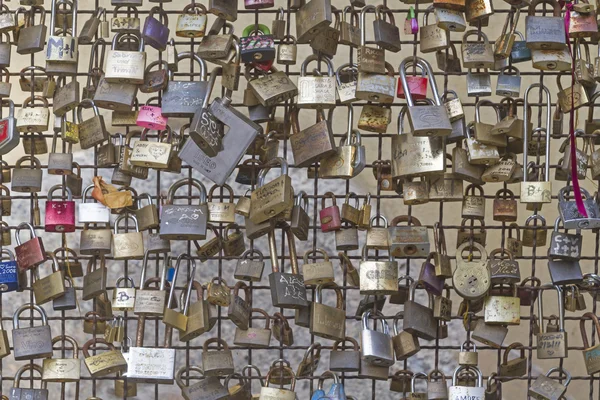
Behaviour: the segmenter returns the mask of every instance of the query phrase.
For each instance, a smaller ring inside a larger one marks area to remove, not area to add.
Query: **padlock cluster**
[[[0,95],[10,114],[0,121],[0,156],[19,154],[13,166],[1,163],[1,216],[11,216],[11,193],[31,194],[31,220],[13,227],[1,222],[0,290],[9,299],[12,292],[32,291],[33,302],[17,306],[11,332],[0,328],[0,357],[31,362],[18,369],[9,399],[52,399],[47,384],[78,383],[83,378],[79,350],[90,379],[114,376],[114,398],[135,397],[138,384],[178,385],[185,400],[258,399],[295,400],[296,380],[319,379],[310,399],[348,400],[342,377],[389,381],[389,390],[412,399],[489,400],[500,398],[501,387],[529,375],[535,360],[556,360],[556,367],[531,379],[526,394],[539,400],[560,400],[572,378],[562,362],[570,354],[564,313],[580,311],[584,363],[589,376],[600,371],[600,345],[589,345],[585,322],[590,319],[599,333],[599,317],[587,311],[585,291],[594,297],[600,288],[600,276],[582,270],[583,234],[600,228],[599,198],[579,185],[589,176],[600,180],[600,150],[593,149],[600,134],[600,119],[594,119],[595,88],[600,79],[600,56],[592,66],[588,47],[599,40],[596,10],[585,0],[563,6],[555,0],[509,0],[502,33],[492,45],[484,30],[495,13],[492,0],[436,0],[424,10],[421,28],[412,5],[404,23],[402,39],[391,7],[352,0],[340,10],[328,0],[290,0],[288,9],[278,8],[271,27],[258,23],[246,26],[236,37],[237,4],[228,0],[209,0],[208,6],[193,1],[178,12],[174,35],[162,3],[151,8],[142,25],[138,10],[143,0],[111,0],[112,12],[99,6],[78,30],[78,0],[52,0],[49,30],[42,0],[22,0],[14,11],[3,3],[0,15],[0,75]],[[291,167],[305,169],[308,179],[348,182],[369,166],[377,182],[377,198],[384,191],[411,210],[390,220],[371,207],[371,193],[310,195],[294,188]],[[421,352],[421,341],[440,345],[453,319],[462,319],[467,338],[460,346],[451,376],[435,365],[429,373],[408,371],[405,361]],[[69,316],[82,302],[93,304],[83,319],[83,332],[89,336],[81,348],[72,335],[53,335],[44,306]],[[448,252],[442,221],[427,225],[431,213],[425,204],[460,203],[462,222],[457,231],[455,252]],[[9,72],[14,44],[20,56],[45,52],[45,67],[32,65],[19,70],[19,86],[28,96],[16,112]],[[244,366],[234,358],[233,349],[272,349],[277,355],[264,376],[255,365]],[[268,244],[271,271],[266,276],[274,314],[253,306],[254,286],[264,281],[265,257],[254,243]],[[547,250],[548,284],[533,274],[522,274],[519,259],[529,259],[528,248]],[[308,348],[296,369],[278,352],[293,347],[297,327],[320,339]],[[520,325],[522,307],[530,307],[535,342],[504,343],[510,327]],[[150,182],[151,170],[176,178],[165,197],[136,192],[132,185]],[[196,277],[197,269],[214,259],[235,261],[233,277],[219,275],[203,285]],[[521,62],[539,71],[556,72],[557,94],[541,81],[521,90]],[[110,287],[107,262],[141,260],[140,281],[124,274]],[[202,365],[184,365],[176,359],[175,330],[178,342],[202,344]],[[77,149],[94,156],[92,168],[112,171],[112,176],[85,179],[72,154]],[[335,244],[336,258],[316,245],[298,258],[295,244],[318,232]],[[476,346],[505,350],[498,368],[483,375]],[[488,254],[485,219],[491,216],[509,235]],[[390,159],[368,160],[361,133],[379,138]],[[401,40],[418,36],[418,52],[402,60],[396,69],[385,57],[402,51]],[[160,321],[164,336],[159,346],[144,345],[145,321]],[[347,127],[336,144],[333,121],[336,107],[347,108]],[[91,47],[85,85],[77,79],[81,44]],[[357,290],[363,297],[354,316],[345,311],[346,290]],[[51,252],[45,249],[40,231],[62,235],[64,245]],[[544,316],[543,293],[557,292],[558,315]],[[552,178],[550,141],[563,138],[561,158]],[[297,79],[288,70],[297,63],[298,45],[309,45],[314,53],[303,59]],[[342,63],[335,57],[341,44],[356,52],[357,62]],[[396,259],[423,260],[418,276],[410,275]],[[275,8],[273,0],[243,0],[246,10]],[[559,216],[550,227],[540,212],[555,200]],[[468,124],[460,97],[475,98],[473,121]],[[36,372],[41,376],[42,388],[22,388],[20,382]],[[232,349],[216,327],[218,322],[235,329]],[[243,69],[246,84],[241,107],[233,101]],[[126,320],[137,319],[136,341],[127,344]],[[584,128],[577,127],[575,110],[590,106]],[[196,252],[173,254],[172,242],[196,246]],[[48,174],[64,178],[40,198]],[[73,358],[54,358],[56,346],[73,350]],[[391,136],[392,103],[403,101]],[[329,350],[329,366],[318,372],[321,350]],[[25,311],[39,315],[40,322],[24,327]],[[496,120],[482,123],[484,106],[492,107]],[[451,39],[452,31],[462,34],[461,57]],[[521,11],[527,10],[524,35],[516,31]],[[388,298],[390,307],[403,308],[390,318],[382,312]],[[530,214],[519,227],[518,200]],[[438,90],[435,73],[446,74],[445,91]],[[434,52],[438,72],[420,55]],[[349,323],[360,325],[360,337],[347,335]],[[494,197],[483,194],[485,184],[499,185]],[[534,107],[544,109],[546,119],[533,122]],[[324,293],[335,293],[336,306],[323,304]],[[300,116],[316,110],[316,122],[307,124]],[[257,372],[261,379],[260,396],[251,387]],[[149,263],[161,263],[159,276],[151,276]],[[447,77],[464,79],[466,86],[448,85]],[[417,302],[417,290],[427,293],[428,305]],[[318,210],[318,223],[308,210],[311,199]],[[541,12],[541,3],[552,6],[552,17]],[[354,106],[363,106],[355,128]],[[213,97],[218,77],[224,92]],[[419,379],[427,381],[426,392],[416,388]],[[489,71],[498,71],[494,92]],[[138,92],[149,95],[145,105],[138,101]],[[553,182],[566,181],[565,187],[553,191]],[[569,132],[563,132],[565,114],[570,118]],[[285,107],[285,118],[275,116],[278,107]],[[462,298],[457,311],[452,309],[455,296]],[[46,166],[35,156],[48,154]],[[372,26],[366,25],[367,14],[374,14]],[[53,272],[42,276],[40,269],[49,266]],[[295,37],[289,22],[295,13]],[[44,133],[52,132],[51,150]],[[22,241],[21,231],[29,231],[29,240]],[[336,278],[334,259],[343,273]],[[277,253],[278,239],[287,251]],[[46,203],[42,219],[38,201]],[[531,91],[542,101],[533,104]],[[562,87],[563,74],[571,83]]]

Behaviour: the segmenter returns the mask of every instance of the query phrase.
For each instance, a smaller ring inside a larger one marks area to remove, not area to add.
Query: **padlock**
[[[465,196],[462,203],[462,218],[485,219],[485,199],[483,189],[480,185],[469,184],[465,189]],[[476,189],[479,192],[476,195]]]
[[[168,15],[159,7],[155,6],[150,9],[150,13],[146,19],[142,31],[142,36],[147,44],[160,51],[165,51],[166,49],[170,31],[168,27]],[[155,12],[159,14],[159,18],[154,17]]]
[[[495,325],[520,325],[520,299],[517,295],[517,289],[516,284],[512,283],[508,285],[512,287],[512,296],[506,296],[490,295],[485,299],[484,308],[484,320],[486,324]]]
[[[88,198],[88,194],[94,187],[94,185],[89,185],[84,191],[82,197],[83,201],[78,206],[77,215],[78,213],[78,223],[108,223],[110,220],[110,209],[104,205],[100,203],[91,203],[87,202]]]
[[[106,22],[106,9],[103,7],[99,7],[94,10],[94,13],[90,17],[90,18],[86,20],[79,34],[79,42],[82,44],[89,44],[93,42],[99,28],[103,22],[101,18]],[[103,26],[100,33],[100,36],[103,37],[108,34],[108,26]]]
[[[474,400],[485,400],[485,389],[483,386],[483,378],[480,369],[476,366],[459,366],[454,371],[452,379],[452,384],[448,391],[448,399],[455,399],[466,398]],[[477,382],[475,387],[459,385],[458,378],[460,372],[465,370],[474,372],[477,377]]]
[[[269,232],[269,245],[272,268],[273,272],[269,275],[269,279],[271,290],[271,294],[273,305],[277,307],[296,309],[307,306],[307,299],[306,290],[303,277],[299,272],[296,255],[295,241],[289,227],[285,227],[281,233],[286,235],[290,253],[291,273],[280,272],[279,263],[277,256],[276,241],[274,231]]]
[[[162,116],[162,110],[159,105],[155,106],[149,104],[154,100],[158,100],[157,96],[148,99],[145,105],[141,106],[137,116],[136,125],[144,128],[142,135],[144,138],[142,141],[145,141],[145,134],[148,130],[156,130],[161,131],[167,128],[168,124],[168,118]],[[165,152],[156,152],[159,154]]]
[[[232,353],[227,344],[223,339],[216,338],[212,338],[205,341],[203,345],[202,358],[202,365],[205,376],[211,376],[228,375],[233,373],[234,365]],[[223,350],[217,351],[209,351],[208,346],[212,343],[217,343],[219,347],[223,346]]]
[[[48,130],[50,112],[48,106],[48,102],[43,96],[35,96],[33,97],[29,97],[23,101],[23,105],[17,117],[16,127],[19,132],[43,132]],[[35,107],[35,100],[41,100],[44,105],[41,107]],[[31,104],[34,107],[27,107]]]
[[[81,149],[89,149],[109,139],[108,130],[107,132],[104,120],[93,100],[83,99],[77,107],[77,117],[80,143]],[[85,120],[83,120],[83,108],[91,108],[92,108],[94,115],[93,117]]]
[[[547,359],[564,358],[568,357],[568,348],[567,333],[564,328],[564,312],[563,289],[558,286],[554,286],[557,292],[558,308],[559,313],[558,320],[558,330],[554,332],[543,331],[543,291],[539,294],[537,299],[538,307],[538,326],[540,327],[540,331],[537,335],[537,359]]]
[[[15,312],[13,318],[12,340],[14,351],[14,357],[17,361],[51,357],[53,352],[51,330],[47,320],[47,316],[43,308],[35,304],[27,303],[18,308]],[[32,314],[36,310],[40,315],[42,324],[39,326],[33,326],[25,328],[20,328],[19,323],[20,316],[26,309],[30,309]]]
[[[442,29],[446,31],[453,32],[464,32],[466,29],[466,23],[463,12],[458,10],[438,7],[434,7],[434,11],[437,22],[437,26]],[[438,50],[441,52],[445,52],[445,50]],[[440,3],[433,1],[437,4]]]
[[[496,95],[502,96],[519,97],[520,91],[521,79],[520,72],[517,68],[513,66],[508,66],[510,67],[505,67],[500,70],[500,74],[498,77],[496,88]],[[505,74],[505,71],[511,71],[511,70],[516,72],[516,75],[509,75]]]
[[[335,154],[336,150],[334,139],[329,122],[325,119],[322,110],[317,110],[318,122],[302,130],[301,131],[298,114],[300,110],[297,108],[291,111],[291,122],[293,131],[293,135],[291,135],[290,140],[294,157],[294,161],[297,166],[307,166]]]
[[[492,129],[494,128],[494,124],[490,124],[481,122],[481,106],[486,105],[492,106],[496,112],[497,120],[499,123],[500,119],[499,111],[490,100],[479,100],[476,105],[475,114],[475,127],[474,131],[477,142],[488,146],[501,147],[506,147],[507,143],[506,135],[502,134],[492,134]]]
[[[208,392],[211,395],[210,400],[223,400],[229,398],[229,393],[226,387],[222,385],[218,377],[205,377],[202,368],[192,365],[190,366],[181,366],[175,375],[175,380],[181,391],[182,398],[186,400],[201,400]],[[185,385],[183,381],[183,376],[185,372],[189,379],[191,372],[198,372],[203,378],[188,386]]]
[[[358,372],[361,364],[359,347],[358,342],[353,338],[349,337],[345,337],[342,339],[336,340],[333,345],[330,355],[330,359],[329,370],[336,372]],[[339,349],[340,345],[345,345],[350,342],[351,350]]]
[[[429,53],[443,50],[449,47],[449,32],[443,29],[436,24],[428,24],[428,18],[430,14],[434,10],[434,6],[429,6],[424,13],[423,24],[419,29],[420,47],[420,51],[423,53]]]
[[[367,249],[386,250],[390,251],[390,238],[389,236],[387,219],[383,215],[377,214],[371,218],[367,234],[365,245]],[[380,226],[378,221],[383,220],[383,226]],[[377,225],[374,223],[377,222]]]
[[[409,370],[397,370],[392,376],[390,382],[389,390],[393,392],[402,393],[407,393],[411,391],[411,381],[414,374]],[[422,378],[423,373],[418,373]]]
[[[463,35],[462,42],[462,54],[463,66],[470,69],[491,68],[494,66],[494,53],[491,45],[485,33],[475,30],[469,30]],[[467,43],[467,38],[474,35],[477,37],[478,41],[474,43]]]
[[[523,168],[523,180],[521,183],[520,202],[531,205],[535,208],[540,208],[545,203],[551,203],[552,186],[550,179],[549,159],[545,160],[544,175],[545,181],[538,182],[534,181],[528,181],[526,168]],[[546,110],[547,114],[546,125],[546,141],[547,153],[549,153],[551,117],[551,98],[549,90],[546,87],[539,84],[532,84],[527,89],[524,96],[524,121],[529,121],[529,93],[532,88],[539,87],[540,91],[544,91],[546,95]],[[528,153],[527,141],[524,141],[523,152],[523,159],[527,161]],[[546,154],[547,159],[550,154]]]
[[[434,369],[428,374],[427,379],[427,398],[433,400],[443,400],[448,398],[448,389],[446,379],[444,373],[438,369]],[[439,380],[434,380],[437,376]]]
[[[106,291],[107,268],[105,266],[105,260],[104,256],[93,256],[88,262],[86,273],[83,284],[82,300],[90,300],[98,297],[105,293]],[[98,258],[100,259],[100,267],[96,265]]]
[[[518,262],[514,260],[514,257],[513,253],[506,249],[498,248],[489,253],[489,266],[491,273],[492,284],[516,284],[521,280],[520,275],[520,270]],[[503,257],[499,259],[496,257],[497,253]],[[508,256],[508,260],[504,258],[504,255]]]
[[[254,308],[250,311],[253,313],[260,313],[265,319],[265,328],[249,327],[245,330],[238,327],[236,329],[233,343],[238,346],[247,346],[253,348],[260,348],[269,347],[272,333],[270,327],[270,321],[271,319],[264,309]]]
[[[186,299],[184,303],[179,305],[180,307],[180,311],[175,310],[176,305],[175,292],[176,284],[182,259],[188,260],[191,264],[191,273],[190,282],[193,281],[196,270],[196,262],[187,254],[184,253],[178,256],[171,283],[171,287],[167,299],[167,304],[164,310],[162,320],[168,326],[179,330],[185,332],[188,325],[188,311],[191,298],[191,293],[193,285],[187,284]]]
[[[381,5],[376,7],[376,18],[373,24],[373,30],[376,44],[385,50],[395,53],[399,52],[401,50],[400,41],[400,35],[399,28],[396,26],[395,19],[392,12],[387,6]],[[390,20],[389,22],[385,20],[386,15]]]
[[[337,49],[341,33],[339,28],[340,18],[336,7],[332,5],[332,13],[335,21],[332,26],[325,26],[320,29],[319,34],[311,40],[309,42],[310,47],[313,49],[313,53],[329,57],[334,57],[337,52]]]
[[[470,97],[484,97],[491,96],[492,92],[491,81],[490,74],[486,68],[483,72],[477,71],[478,72],[473,72],[469,69],[466,80],[467,86],[467,95]]]
[[[337,91],[339,100],[342,104],[348,104],[353,102],[357,100],[356,96],[357,82],[355,78],[358,74],[358,69],[356,64],[345,63],[339,66],[336,72]],[[342,74],[349,77],[346,79],[342,80]]]
[[[507,15],[500,38],[495,44],[494,57],[496,61],[506,59],[511,56],[513,47],[515,42],[515,35],[520,13],[520,9],[516,7],[516,11],[511,10]]]
[[[10,391],[10,400],[32,399],[47,400],[49,397],[49,393],[46,382],[42,381],[39,389],[32,388],[26,389],[20,387],[22,376],[25,371],[30,371],[30,377],[27,379],[33,380],[34,371],[37,371],[41,376],[43,373],[43,368],[35,364],[27,364],[18,369],[15,375],[14,384]],[[7,399],[9,397],[3,396]]]
[[[343,299],[341,291],[334,282],[329,282],[317,285],[315,300],[311,304],[310,334],[332,340],[342,340],[345,336],[345,323],[346,315],[343,306]],[[336,294],[336,307],[327,306],[321,303],[322,299],[322,289],[325,287],[333,287]]]
[[[500,375],[510,377],[520,377],[526,374],[528,361],[525,355],[525,349],[522,343],[516,342],[510,345],[505,349],[502,362],[500,366]],[[516,358],[509,361],[508,358],[510,351],[515,349],[520,351],[520,356]]]
[[[72,199],[72,194],[69,188],[61,185],[56,185],[48,190],[48,199],[46,203],[45,226],[45,232],[75,232],[75,203]],[[53,200],[53,193],[59,189],[66,191],[67,195],[67,201],[57,201]]]
[[[273,315],[274,321],[272,330],[274,338],[282,345],[289,346],[293,345],[294,341],[294,334],[286,318],[280,313],[278,312]],[[297,326],[300,322],[296,317]],[[315,346],[321,346],[317,343],[314,343]]]
[[[83,345],[82,352],[85,358],[84,362],[91,376],[95,378],[108,375],[117,372],[123,373],[127,371],[127,363],[121,352],[115,349],[112,343],[109,343],[103,339],[99,338],[92,338]],[[98,344],[102,344],[108,347],[109,351],[91,356],[90,357],[89,350],[90,346]]]
[[[424,177],[420,177],[418,181],[411,179],[404,182],[402,184],[403,203],[406,205],[414,205],[425,204],[429,202],[429,183]]]
[[[80,95],[79,84],[76,79],[66,84],[66,78],[62,75],[58,81],[59,85],[56,90],[53,97],[53,111],[55,116],[62,117],[68,112],[76,108],[80,101]]]
[[[491,273],[487,261],[488,255],[483,246],[476,242],[471,243],[466,242],[459,246],[456,253],[457,261],[457,266],[453,275],[453,282],[456,292],[462,297],[468,300],[476,300],[481,298],[486,294],[490,287],[491,283]],[[482,257],[478,260],[474,260],[468,261],[462,258],[462,254],[465,250],[474,251],[478,251]]]
[[[312,285],[320,285],[334,281],[333,263],[329,261],[329,257],[324,249],[318,248],[305,251],[303,258],[304,264],[302,268],[302,274],[304,277],[305,284]],[[315,262],[309,262],[309,255],[320,253],[323,257],[323,261]]]
[[[596,343],[596,345],[590,347],[587,334],[585,330],[585,319],[580,320],[580,328],[583,344],[584,350],[583,348],[582,353],[587,372],[590,376],[600,370],[600,366],[597,360],[596,355],[600,347]],[[591,318],[593,326],[596,330],[596,332],[600,332],[600,324],[597,317],[592,313],[588,312],[582,315],[583,318]]]
[[[446,49],[436,51],[436,61],[439,69],[454,73],[462,73],[461,61],[457,54],[456,46],[451,43],[448,49],[450,49],[450,53],[446,54],[447,53]]]
[[[513,192],[508,189],[500,189],[496,194],[494,199],[493,206],[493,218],[495,221],[508,222],[513,222],[517,220],[517,203],[514,197]]]
[[[398,329],[398,322],[401,316],[403,318],[404,313],[403,311],[396,314],[393,324],[394,334],[392,339],[396,360],[400,361],[405,360],[419,352],[421,348],[420,347],[419,338],[406,330],[400,332]]]
[[[179,330],[179,340],[183,342],[188,342],[204,333],[209,332],[217,322],[217,313],[216,306],[204,299],[204,288],[198,281],[192,281],[186,285],[180,295],[180,304],[184,305],[188,301],[186,295],[188,287],[191,285],[196,292],[197,298],[195,302],[189,302],[188,313],[188,323],[185,331]]]
[[[165,337],[163,347],[144,347],[143,344],[146,317],[142,316],[138,320],[137,336],[135,345],[129,348],[127,363],[127,379],[136,382],[140,382],[156,384],[173,384],[175,373],[175,349],[171,348],[171,338],[172,330],[169,326],[165,331]]]
[[[36,302],[36,304],[41,305],[46,303],[65,294],[64,276],[53,253],[48,252],[46,256],[51,256],[52,264],[52,273],[44,278],[40,278],[39,271],[39,265],[34,271],[34,281],[32,285]]]
[[[61,335],[52,339],[52,343],[53,345],[58,342],[67,342],[71,344],[73,348],[73,358],[47,358],[43,360],[42,375],[42,382],[78,382],[80,379],[80,372],[81,364],[78,358],[79,347],[75,339],[71,336]]]
[[[559,203],[558,207],[560,215],[564,225],[565,229],[594,229],[600,226],[600,211],[597,203],[584,188],[580,188],[581,193],[585,199],[583,201],[584,207],[587,213],[587,218],[582,216],[578,211],[578,207],[575,201],[568,201],[566,198],[566,193],[574,189],[570,186],[565,186],[558,192]]]
[[[379,295],[395,294],[398,289],[398,263],[393,258],[391,252],[388,253],[388,259],[385,261],[374,261],[368,259],[368,248],[363,245],[362,252],[362,257],[359,268],[360,274],[360,294]]]
[[[358,270],[353,266],[351,261],[345,253],[339,251],[338,256],[340,259],[340,265],[347,280],[347,284],[354,286],[359,286],[360,279]]]
[[[361,351],[362,363],[382,367],[389,367],[395,363],[394,350],[391,336],[390,338],[388,325],[385,319],[380,319],[382,330],[381,332],[376,331],[369,328],[368,323],[369,316],[373,314],[382,317],[383,315],[378,311],[374,313],[371,310],[363,312],[362,317],[361,342]]]
[[[115,220],[113,234],[113,258],[123,260],[142,259],[144,255],[144,246],[142,233],[139,230],[137,219],[134,215],[126,213],[120,216]],[[123,219],[132,219],[134,222],[135,232],[118,233],[118,228],[119,222]]]
[[[437,323],[433,315],[433,297],[431,293],[429,293],[429,307],[418,304],[415,300],[415,292],[419,282],[411,283],[409,299],[404,304],[404,311],[403,330],[417,337],[427,340],[433,340],[437,335]]]
[[[140,19],[138,13],[137,7],[132,5],[124,4],[119,4],[114,7],[113,11],[113,15],[111,20],[110,27],[111,32],[120,33],[140,33]],[[127,8],[127,16],[123,17],[118,17],[118,10],[121,8]]]
[[[359,70],[355,93],[356,98],[364,100],[387,104],[393,102],[394,97],[396,94],[396,80],[394,77],[394,70],[391,64],[385,62],[385,70],[383,74],[371,73],[360,71]]]
[[[13,252],[8,249],[2,249],[2,256],[8,256],[8,261],[0,260],[0,292],[6,292],[15,291],[20,289],[19,282],[19,273],[17,264]],[[0,358],[4,350],[10,351],[9,346],[2,346],[2,340],[0,340],[0,351]],[[7,341],[6,331],[3,331],[0,327],[0,336],[4,335],[4,337]]]
[[[492,2],[488,0],[468,0],[466,3],[465,16],[466,20],[473,26],[478,26],[479,24],[483,27],[484,26],[488,26],[488,22],[489,18],[494,12],[494,8]]]
[[[321,231],[326,232],[335,231],[341,229],[341,219],[339,207],[336,205],[336,201],[335,196],[332,192],[328,192],[323,195],[321,202],[321,209],[319,213],[319,217],[321,226]],[[326,207],[325,201],[327,198],[331,198],[333,203],[330,207]]]
[[[360,45],[358,49],[358,59],[357,64],[359,72],[362,72],[376,74],[385,74],[385,50],[380,48],[368,47],[366,44],[366,26],[365,22],[366,18],[366,12],[371,11],[376,12],[376,7],[373,5],[367,5],[361,9],[360,16],[361,37],[360,41]]]
[[[264,268],[263,254],[259,250],[255,249],[251,249],[245,251],[238,260],[236,264],[236,268],[233,276],[237,279],[244,280],[252,282],[258,282],[262,279],[262,275]],[[257,254],[260,258],[257,260],[248,258],[253,254]]]
[[[19,265],[19,271],[24,271],[36,267],[47,260],[47,256],[42,239],[37,236],[32,225],[28,223],[20,223],[15,231],[15,239],[17,244],[14,248],[18,267]],[[20,238],[19,234],[21,230],[28,228],[31,234],[31,239],[22,244]]]
[[[146,250],[143,263],[141,276],[140,277],[140,288],[135,291],[135,299],[133,311],[135,315],[144,316],[162,316],[166,302],[166,291],[167,259],[165,259],[165,263],[163,266],[161,276],[159,281],[160,285],[159,290],[150,289],[148,283],[153,282],[151,279],[147,280],[146,279],[149,250]]]
[[[334,75],[334,68],[330,58],[326,57],[319,58],[315,55],[309,55],[301,65],[301,74],[298,80],[298,97],[296,103],[298,108],[330,108],[335,106],[336,82]],[[328,69],[328,76],[307,76],[307,66],[313,61],[317,61],[326,62]]]
[[[259,224],[289,211],[293,208],[293,189],[291,183],[291,179],[287,173],[287,162],[280,157],[276,157],[264,164],[259,174],[258,181],[258,187],[251,193],[251,206],[249,218],[254,224]],[[266,184],[264,182],[266,175],[273,166],[279,166],[281,170],[281,175]]]
[[[190,178],[177,181],[169,188],[169,192],[167,196],[167,205],[162,206],[160,230],[160,238],[170,240],[204,240],[206,237],[206,230],[208,215],[208,209],[206,201],[206,190],[204,186],[200,181]],[[196,187],[200,192],[199,201],[199,205],[188,205],[174,204],[175,197],[175,193],[181,186],[190,185]]]
[[[22,54],[33,54],[44,50],[47,28],[45,24],[45,18],[46,12],[42,5],[33,5],[29,10],[25,11],[25,26],[19,29],[18,39],[17,40],[17,53]],[[35,14],[39,11],[41,20],[39,24],[35,24]]]
[[[116,50],[118,40],[125,34],[130,35],[139,36],[139,33],[123,32],[119,32],[114,36],[111,49],[108,53],[105,78],[108,83],[119,83],[144,84],[144,74],[146,67],[146,54],[144,48],[144,40],[142,37],[139,41],[140,45],[137,51]]]
[[[391,221],[389,229],[390,253],[395,257],[426,257],[430,251],[430,246],[428,234],[426,227],[422,227],[420,222],[416,217],[403,215],[396,217]],[[403,222],[407,222],[408,226],[397,226]]]
[[[310,1],[306,3],[300,2],[302,4],[297,12],[296,29],[299,43],[308,43],[317,36],[327,27],[333,23],[331,3],[329,0],[319,0],[315,2]]]
[[[557,400],[563,397],[571,380],[571,375],[567,370],[562,367],[554,367],[547,372],[546,375],[539,375],[528,390],[528,395],[538,400]],[[563,374],[566,376],[566,380],[564,384],[556,381],[548,377],[554,372],[558,372]]]
[[[120,311],[133,311],[135,306],[136,292],[135,284],[131,277],[120,277],[116,282],[112,297],[112,306],[113,310]],[[124,280],[126,283],[124,287],[119,286]],[[131,285],[131,287],[126,286],[128,281]]]
[[[281,370],[280,376],[289,376],[289,381],[291,384],[290,390],[281,388],[276,389],[269,387],[269,384],[272,383],[272,375],[276,371],[275,367],[270,369],[266,376],[266,385],[261,387],[260,396],[257,398],[264,400],[274,399],[287,400],[294,400],[296,397],[295,389],[296,381],[296,376],[291,368],[284,366]]]
[[[478,366],[479,354],[477,351],[477,347],[475,343],[469,340],[467,340],[461,344],[460,351],[458,355],[458,362],[459,366]]]
[[[559,227],[562,220],[560,216],[555,220],[554,230],[551,235],[551,240],[548,251],[548,256],[552,259],[577,260],[581,257],[582,251],[582,235],[579,233],[574,233],[560,232]]]
[[[360,47],[361,39],[360,23],[359,19],[360,19],[358,11],[351,6],[347,6],[343,8],[342,18],[340,24],[340,32],[339,43],[343,45],[347,45],[356,48]],[[350,11],[350,21],[347,21],[347,15]]]
[[[452,128],[445,107],[441,101],[433,76],[431,67],[428,62],[423,59],[417,57],[416,60],[410,57],[403,60],[399,67],[400,77],[405,93],[407,93],[408,113],[411,130],[414,136],[447,136],[452,132]],[[425,69],[429,79],[435,105],[429,106],[418,106],[416,107],[410,94],[408,84],[406,78],[406,65],[411,59]]]

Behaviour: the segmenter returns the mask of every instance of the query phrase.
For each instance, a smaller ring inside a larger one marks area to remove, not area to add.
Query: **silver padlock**
[[[600,211],[597,203],[587,190],[580,188],[580,190],[585,199],[583,200],[584,206],[587,212],[587,218],[580,214],[575,200],[570,201],[566,200],[566,193],[574,189],[570,186],[565,186],[558,193],[559,204],[558,206],[560,215],[564,225],[565,229],[595,229],[600,227]]]
[[[485,389],[483,385],[483,376],[479,368],[474,366],[459,366],[454,370],[452,381],[452,385],[449,389],[449,394],[448,398],[452,400],[458,400],[462,399],[467,400],[485,400]],[[474,372],[477,377],[477,384],[475,387],[465,386],[458,386],[458,376],[460,372],[466,370]]]
[[[376,366],[389,367],[395,363],[394,351],[391,337],[389,334],[389,327],[387,323],[384,319],[380,319],[382,329],[382,333],[368,328],[368,318],[372,313],[370,310],[363,313],[362,318],[361,345],[362,361]],[[378,311],[373,314],[383,318],[383,313]]]

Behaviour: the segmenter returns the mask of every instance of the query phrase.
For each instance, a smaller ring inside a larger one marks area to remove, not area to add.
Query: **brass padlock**
[[[70,336],[63,335],[52,338],[52,344],[59,342],[69,342],[73,348],[73,358],[47,358],[43,360],[42,375],[42,381],[47,382],[78,382],[80,379],[80,361],[78,358],[79,347],[75,339]]]
[[[428,18],[430,13],[434,11],[434,6],[429,6],[424,13],[423,22],[423,26],[421,26],[419,30],[420,44],[420,51],[423,53],[429,53],[443,50],[449,47],[449,32],[443,29],[436,24],[428,24]]]
[[[535,399],[546,400],[558,400],[563,397],[564,393],[567,391],[567,387],[571,381],[571,375],[567,370],[562,367],[553,367],[544,375],[539,375],[535,381],[532,384],[528,390],[528,395]],[[566,379],[564,384],[548,377],[555,372],[566,375]]]
[[[476,30],[469,30],[463,35],[462,42],[462,54],[463,66],[466,68],[494,68],[494,53],[492,47],[487,37],[483,32]],[[467,38],[474,35],[477,37],[478,41],[474,43],[467,43]],[[479,41],[483,38],[483,42]]]
[[[558,310],[559,314],[558,319],[558,326],[556,331],[551,331],[548,324],[548,329],[544,333],[543,326],[543,291],[539,294],[537,299],[538,305],[538,324],[540,331],[537,335],[537,359],[558,359],[568,357],[568,344],[567,333],[564,324],[564,312],[563,289],[559,286],[553,286],[557,292]]]

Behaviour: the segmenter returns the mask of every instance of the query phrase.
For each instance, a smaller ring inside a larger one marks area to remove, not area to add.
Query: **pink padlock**
[[[72,199],[72,193],[70,189],[61,185],[54,185],[48,192],[48,199],[46,202],[45,225],[45,232],[75,232],[75,203]],[[67,200],[54,201],[52,197],[53,192],[58,189],[59,190],[64,189],[67,193]]]
[[[323,195],[321,203],[321,209],[319,214],[320,218],[321,228],[322,232],[326,232],[335,231],[341,229],[341,217],[339,208],[336,204],[335,196],[332,192],[328,192]],[[325,207],[325,202],[326,198],[332,198],[333,205],[329,207]]]
[[[151,97],[146,103],[146,105],[140,107],[137,119],[136,124],[141,127],[153,130],[163,130],[166,128],[168,121],[168,117],[164,117],[162,114],[162,110],[160,106],[152,106],[148,104],[153,100],[158,100],[158,97]]]
[[[423,100],[427,98],[428,80],[422,67],[416,66],[422,70],[421,76],[407,76],[407,81],[411,95],[414,100]],[[403,86],[401,82],[400,78],[398,78],[397,93],[397,98],[406,99]],[[407,68],[412,65],[412,61],[407,63]]]

